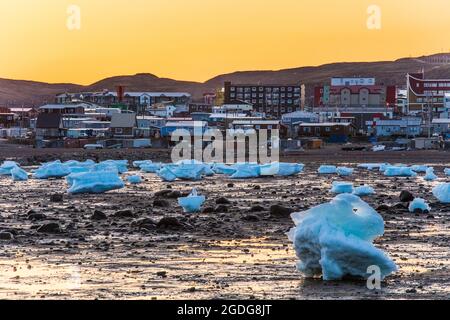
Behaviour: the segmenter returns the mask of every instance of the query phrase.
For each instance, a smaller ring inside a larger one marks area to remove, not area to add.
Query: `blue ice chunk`
[[[338,167],[337,169],[337,173],[341,176],[349,176],[353,174],[354,170],[353,168],[343,167]]]
[[[425,174],[424,180],[429,181],[433,181],[439,178],[437,176],[434,172],[434,168],[428,168],[426,171],[426,176]]]
[[[70,187],[68,191],[70,194],[93,193],[103,193],[111,190],[122,189],[125,185],[120,177],[117,172],[111,171],[95,171],[97,172],[80,173],[76,174],[72,174],[66,178]]]
[[[276,162],[272,163],[266,164],[260,166],[260,175],[263,176],[291,176],[296,175],[302,172],[304,168],[304,164],[288,163],[283,163]]]
[[[201,210],[201,206],[203,205],[206,200],[205,196],[199,196],[196,189],[193,189],[193,190],[189,196],[180,198],[178,200],[180,206],[183,207],[185,213],[193,213],[198,212]]]
[[[121,174],[128,172],[128,161],[126,160],[108,160],[98,163],[99,167],[109,167],[111,166],[116,167],[120,175]]]
[[[440,184],[433,189],[433,193],[436,198],[442,203],[450,203],[450,183],[442,183],[444,184]]]
[[[384,175],[390,177],[416,177],[417,175],[417,173],[413,171],[410,167],[396,166],[388,166],[384,172]]]
[[[430,206],[428,205],[424,199],[420,198],[417,198],[409,204],[409,210],[412,214],[413,213],[417,210],[421,210],[423,212],[428,211],[426,212],[430,212],[431,210]]]
[[[2,165],[0,167],[0,175],[11,175],[11,171],[15,168],[20,167],[19,164],[13,161],[4,161]]]
[[[444,171],[444,172],[446,176],[450,176],[450,168],[446,168]]]
[[[237,164],[233,166],[236,170],[236,172],[231,175],[231,179],[244,179],[257,178],[259,177],[261,172],[260,167],[260,166],[256,164],[245,163],[243,164]]]
[[[354,190],[353,194],[361,197],[366,196],[374,195],[375,194],[375,190],[371,187],[366,185],[358,187]]]
[[[132,184],[138,184],[142,183],[142,179],[141,176],[136,175],[132,175],[127,177],[127,181]]]
[[[177,175],[175,174],[174,173],[169,166],[166,166],[156,172],[159,178],[160,177],[163,181],[168,182],[172,182],[176,180],[177,179]]]
[[[140,167],[141,171],[148,173],[156,173],[164,166],[160,163],[151,163],[146,164],[142,164]]]
[[[233,167],[225,164],[214,164],[212,168],[213,171],[217,174],[232,175],[237,171],[236,168]]]
[[[203,164],[183,164],[181,165],[177,165],[171,166],[171,171],[175,174],[178,179],[185,180],[197,181],[202,179],[205,171],[205,165]]]
[[[34,171],[33,176],[34,178],[38,179],[61,178],[68,176],[71,172],[69,167],[61,163],[62,162],[58,160],[56,161],[42,164],[39,168]]]
[[[368,267],[376,265],[381,269],[381,279],[397,271],[397,266],[387,255],[373,245],[373,241],[384,234],[384,222],[382,217],[372,208],[357,196],[349,194],[341,194],[328,203],[313,208],[307,211],[293,214],[292,217],[296,226],[288,235],[293,242],[296,253],[300,261],[297,266],[298,270],[309,277],[323,276],[323,280],[340,280],[347,276],[354,276],[364,278],[369,278]]]
[[[341,182],[335,181],[337,182],[333,182],[331,192],[336,194],[353,193],[354,190],[353,183],[345,182]]]
[[[380,164],[379,171],[384,173],[388,167],[391,167],[391,164],[386,163],[381,165]]]
[[[412,170],[417,173],[426,173],[429,168],[428,166],[424,165],[413,165],[412,167],[411,165],[411,170]]]
[[[134,161],[133,163],[133,167],[136,168],[140,168],[144,165],[150,165],[154,163],[150,160],[144,160],[142,161]]]
[[[337,167],[335,166],[325,165],[323,165],[318,169],[318,173],[321,174],[336,174],[337,172]]]
[[[11,176],[14,182],[15,181],[27,181],[28,179],[28,175],[26,171],[21,168],[17,166],[11,170]]]

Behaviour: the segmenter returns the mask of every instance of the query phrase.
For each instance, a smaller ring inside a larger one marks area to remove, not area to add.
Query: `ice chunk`
[[[442,183],[444,184],[440,184],[433,189],[433,193],[436,198],[442,203],[450,203],[450,183]]]
[[[392,177],[416,177],[417,175],[417,173],[412,170],[412,169],[408,167],[392,166],[388,166],[384,172],[385,176]]]
[[[133,167],[136,168],[140,168],[144,165],[151,165],[154,163],[150,160],[145,160],[141,161],[134,161],[133,163]]]
[[[160,163],[151,163],[146,164],[141,164],[140,168],[143,172],[150,173],[156,173],[164,166]]]
[[[448,176],[450,176],[450,168],[446,168],[444,171],[444,173]]]
[[[428,205],[424,199],[420,198],[417,198],[409,204],[409,210],[412,214],[413,213],[417,210],[421,210],[423,212],[428,211],[426,212],[430,212],[431,210],[430,206]]]
[[[11,176],[14,182],[15,181],[27,181],[28,179],[28,175],[26,171],[17,166],[11,170]]]
[[[127,177],[127,181],[132,184],[138,184],[142,183],[142,179],[141,176],[136,175],[132,175]]]
[[[212,170],[217,174],[232,175],[237,171],[234,167],[226,165],[227,164],[215,164],[212,166]]]
[[[120,175],[121,174],[128,172],[128,161],[126,160],[108,160],[99,163],[99,167],[116,167]]]
[[[318,169],[318,173],[321,174],[336,174],[337,172],[337,167],[335,166],[323,165]]]
[[[97,172],[80,173],[76,174],[72,174],[67,177],[67,181],[70,187],[68,192],[72,194],[89,193],[103,193],[112,190],[124,188],[125,184],[120,177],[117,172],[111,171],[95,171]]]
[[[439,178],[437,176],[434,172],[434,168],[428,168],[426,171],[426,176],[425,174],[424,180],[429,181],[433,181]]]
[[[0,167],[0,175],[11,175],[11,171],[15,168],[19,167],[19,164],[13,161],[5,161]]]
[[[353,194],[361,197],[366,196],[374,195],[375,194],[375,190],[371,187],[366,185],[358,187],[354,190]]]
[[[184,164],[180,165],[171,165],[169,166],[171,170],[176,176],[178,179],[185,180],[197,181],[202,179],[205,171],[205,165],[201,164]]]
[[[34,171],[33,176],[34,178],[38,179],[61,178],[68,176],[71,172],[70,168],[67,166],[61,163],[62,162],[58,160],[56,161],[42,164],[38,169]]]
[[[296,175],[302,172],[305,165],[301,164],[289,163],[283,163],[275,162],[273,163],[265,164],[260,166],[260,175],[263,176],[291,176]]]
[[[375,265],[381,269],[381,276],[384,278],[397,270],[396,264],[380,250],[374,247],[373,241],[384,234],[384,222],[381,216],[371,207],[357,196],[348,194],[341,194],[328,203],[316,207],[301,213],[294,213],[292,217],[296,226],[290,233],[299,260],[298,269],[308,277],[313,277],[322,275],[324,280],[340,280],[346,276],[354,276],[364,278],[369,278],[368,268]]]
[[[259,177],[261,172],[260,167],[261,166],[254,164],[247,163],[243,164],[238,164],[234,165],[235,170],[237,171],[233,174],[231,176],[232,179],[242,179],[257,178]]]
[[[331,192],[337,194],[349,193],[353,193],[354,190],[353,183],[345,182],[339,182],[335,181],[337,182],[333,182]]]
[[[353,168],[343,167],[338,167],[337,169],[337,173],[341,176],[349,176],[353,174],[354,170]]]
[[[168,182],[172,182],[176,180],[177,179],[177,175],[175,175],[173,171],[167,166],[164,167],[158,171],[157,172],[158,177],[160,177],[163,181]]]
[[[193,213],[198,212],[201,210],[201,206],[203,205],[206,200],[205,196],[199,196],[196,189],[194,189],[188,197],[179,198],[178,201],[180,206],[183,207],[185,213]]]
[[[422,165],[414,165],[412,166],[411,167],[411,168],[414,172],[419,173],[426,173],[429,168],[428,166]]]

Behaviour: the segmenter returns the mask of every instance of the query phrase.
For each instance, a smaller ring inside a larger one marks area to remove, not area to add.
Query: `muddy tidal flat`
[[[197,182],[183,182],[163,183],[156,175],[143,173],[144,183],[99,195],[68,195],[66,180],[32,180],[14,183],[8,177],[0,177],[0,231],[12,235],[11,239],[0,240],[0,299],[280,299],[450,299],[450,207],[437,201],[430,190],[438,183],[449,181],[443,174],[443,169],[450,166],[449,154],[427,156],[422,152],[419,158],[403,158],[403,163],[422,163],[435,166],[439,181],[425,182],[421,177],[415,178],[388,178],[378,172],[359,169],[349,178],[316,174],[319,164],[316,160],[288,159],[306,163],[305,172],[295,177],[235,180],[219,175]],[[375,188],[377,195],[363,198],[383,216],[386,224],[386,235],[376,241],[376,246],[384,250],[399,266],[399,272],[385,280],[381,290],[369,291],[365,282],[356,281],[324,282],[320,279],[304,279],[295,267],[297,258],[286,234],[293,225],[289,211],[302,211],[331,200],[334,196],[329,192],[333,181],[353,181],[356,186],[366,184]],[[176,201],[179,196],[190,192],[195,187],[208,198],[202,213],[185,215]],[[427,200],[432,208],[430,213],[412,214],[400,201],[399,196],[403,189]],[[379,162],[346,154],[347,162],[336,156],[323,157],[321,163],[340,164],[355,167],[358,162]],[[27,170],[34,168],[30,154],[23,162]]]

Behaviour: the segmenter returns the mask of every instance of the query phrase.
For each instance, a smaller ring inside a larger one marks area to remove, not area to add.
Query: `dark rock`
[[[105,220],[107,219],[107,215],[103,212],[99,210],[95,210],[92,216],[91,217],[92,220],[97,220],[97,221],[101,220]]]
[[[131,226],[135,228],[144,229],[154,229],[152,228],[156,227],[156,222],[149,218],[142,218],[136,220],[131,223]]]
[[[157,228],[160,229],[180,229],[184,226],[179,222],[179,220],[173,217],[164,217],[166,218],[162,218],[157,224]]]
[[[169,193],[165,196],[168,199],[177,199],[184,196],[180,191],[173,191]]]
[[[215,209],[214,211],[217,213],[224,213],[228,212],[228,207],[225,205],[218,205]]]
[[[224,197],[221,197],[216,200],[216,204],[223,205],[227,205],[232,203],[228,200],[228,199]]]
[[[215,212],[215,208],[213,207],[207,207],[203,209],[202,212],[203,213],[211,213]]]
[[[279,205],[272,205],[270,209],[270,213],[272,216],[285,217],[289,217],[294,211],[293,209],[284,207]]]
[[[265,211],[265,208],[259,205],[254,205],[256,206],[252,206],[249,211],[252,212],[260,212]]]
[[[229,188],[233,188],[235,185],[232,183],[230,183],[226,186]]]
[[[44,233],[55,234],[62,233],[62,229],[60,225],[58,223],[52,222],[53,223],[48,223],[40,226],[37,230],[40,233]]]
[[[9,241],[14,239],[14,237],[12,233],[8,232],[0,232],[0,240],[2,240]]]
[[[261,190],[261,186],[257,185],[255,187],[254,185],[254,190]]]
[[[159,273],[158,271],[156,275],[159,277],[164,278],[168,277],[167,276],[167,272],[165,271],[160,271]]]
[[[155,207],[163,207],[163,208],[171,206],[169,202],[165,200],[160,199],[158,200],[154,200],[153,205]]]
[[[414,195],[410,192],[405,190],[401,192],[400,197],[400,201],[404,203],[408,202],[412,202],[415,198]]]
[[[257,216],[253,215],[248,215],[244,216],[241,218],[243,221],[254,222],[258,222],[259,220],[259,218]]]
[[[390,209],[391,208],[387,205],[383,204],[379,206],[378,206],[376,210],[379,211],[389,211]]]
[[[169,194],[172,193],[172,190],[168,190],[168,189],[166,190],[162,190],[155,193],[155,197],[165,197]]]
[[[115,217],[120,218],[133,218],[135,216],[132,210],[128,209],[124,210],[117,211],[114,215]]]
[[[63,194],[54,194],[50,196],[50,201],[53,202],[63,202],[64,199]]]
[[[36,221],[43,220],[47,219],[47,216],[45,214],[41,213],[32,213],[28,215],[27,219],[29,220]]]

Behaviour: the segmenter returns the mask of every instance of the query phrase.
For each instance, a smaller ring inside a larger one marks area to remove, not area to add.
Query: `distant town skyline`
[[[21,79],[50,82],[68,82],[86,85],[109,76],[134,74],[146,72],[179,80],[205,81],[217,75],[242,70],[274,70],[339,62],[393,60],[404,57],[425,55],[450,51],[450,40],[443,35],[450,33],[450,22],[447,16],[449,5],[447,0],[411,0],[407,2],[386,0],[343,0],[338,7],[333,0],[304,1],[300,0],[230,0],[226,1],[206,0],[126,0],[2,0],[0,4],[2,15],[0,22],[0,78]]]

